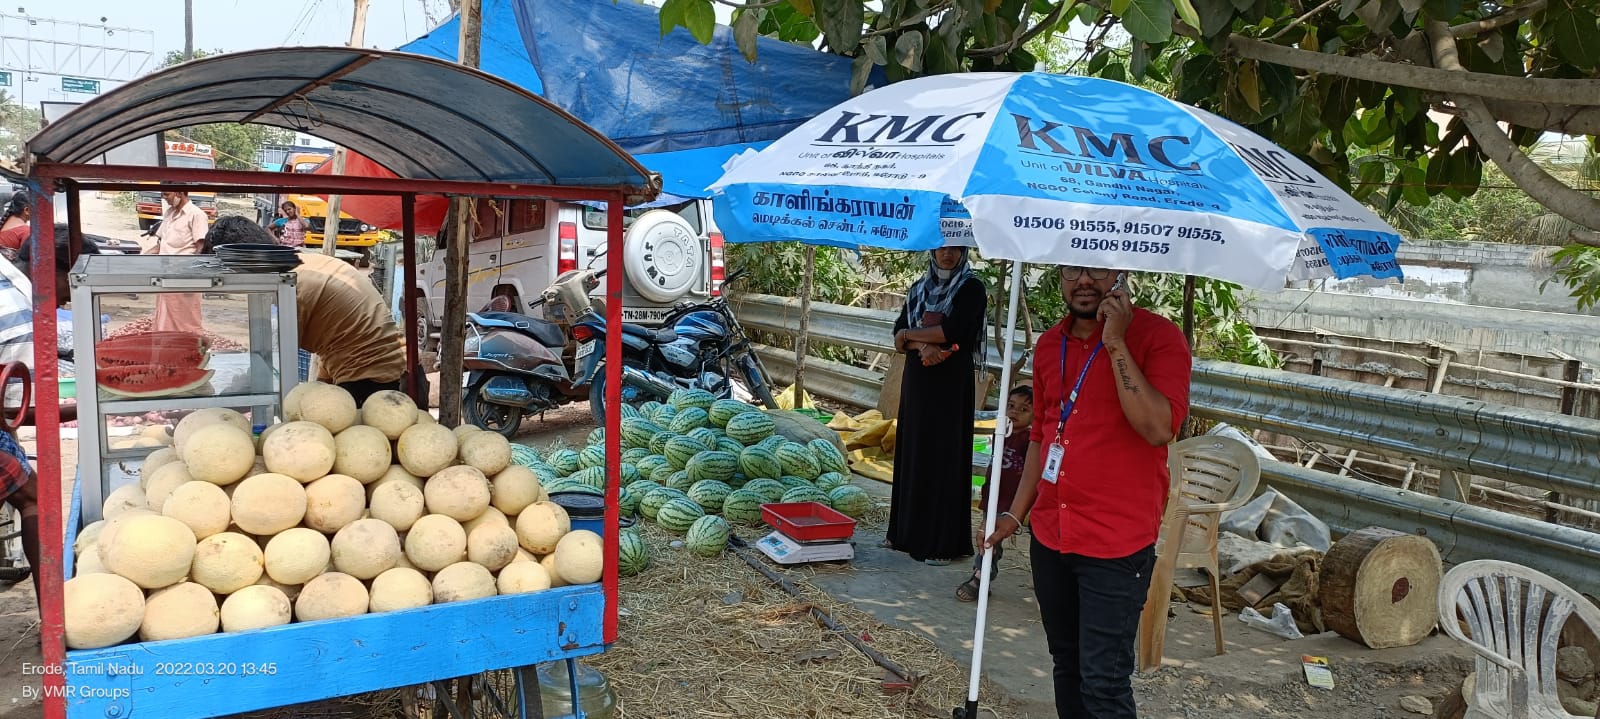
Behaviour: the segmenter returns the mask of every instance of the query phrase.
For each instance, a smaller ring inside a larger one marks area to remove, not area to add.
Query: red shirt
[[[1126,419],[1118,396],[1111,359],[1103,348],[1088,370],[1063,433],[1064,452],[1058,482],[1038,481],[1038,494],[1030,514],[1031,531],[1041,544],[1056,551],[1098,558],[1118,558],[1130,555],[1156,542],[1169,488],[1166,446],[1151,446]],[[1067,335],[1070,316],[1040,337],[1034,360],[1035,415],[1030,439],[1038,443],[1041,468],[1056,437],[1063,396],[1070,390],[1100,339],[1100,324],[1086,340]],[[1125,339],[1129,355],[1151,385],[1169,401],[1174,434],[1187,416],[1192,360],[1183,334],[1173,322],[1137,307]],[[1061,371],[1062,338],[1066,339],[1065,373]]]
[[[18,251],[31,235],[31,226],[27,224],[21,224],[0,232],[0,247],[14,251]]]

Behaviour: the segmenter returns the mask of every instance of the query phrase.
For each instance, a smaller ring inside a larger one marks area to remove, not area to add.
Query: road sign
[[[98,94],[100,91],[100,82],[97,80],[67,77],[62,77],[62,90],[65,92],[70,92],[90,94]]]
[[[8,87],[12,85],[12,74],[8,71],[0,71],[0,87]]]

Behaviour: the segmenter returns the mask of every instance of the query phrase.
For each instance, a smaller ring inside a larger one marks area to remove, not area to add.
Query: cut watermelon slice
[[[118,367],[137,365],[162,365],[178,367],[204,368],[209,359],[209,352],[203,348],[187,345],[160,345],[136,347],[127,347],[118,345],[110,348],[96,347],[96,368]]]
[[[141,364],[96,369],[97,384],[107,392],[120,397],[131,398],[163,397],[189,392],[209,382],[215,372],[195,367],[182,367],[154,364]]]

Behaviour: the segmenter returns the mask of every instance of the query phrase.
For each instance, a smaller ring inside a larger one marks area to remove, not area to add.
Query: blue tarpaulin
[[[656,7],[612,0],[484,0],[480,69],[541,95],[616,142],[664,179],[664,192],[685,197],[708,197],[705,187],[721,175],[723,162],[747,148],[759,149],[790,130],[849,97],[851,59],[767,38],[758,39],[758,62],[750,64],[736,48],[730,28],[718,25],[711,43],[703,46],[680,26],[663,38]],[[397,49],[454,61],[460,25],[454,17],[432,32]]]

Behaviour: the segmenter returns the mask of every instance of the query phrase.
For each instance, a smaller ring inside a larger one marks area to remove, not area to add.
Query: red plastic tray
[[[797,541],[823,541],[848,539],[853,533],[857,521],[827,506],[816,502],[800,502],[796,503],[771,503],[761,505],[763,519],[770,526]]]

